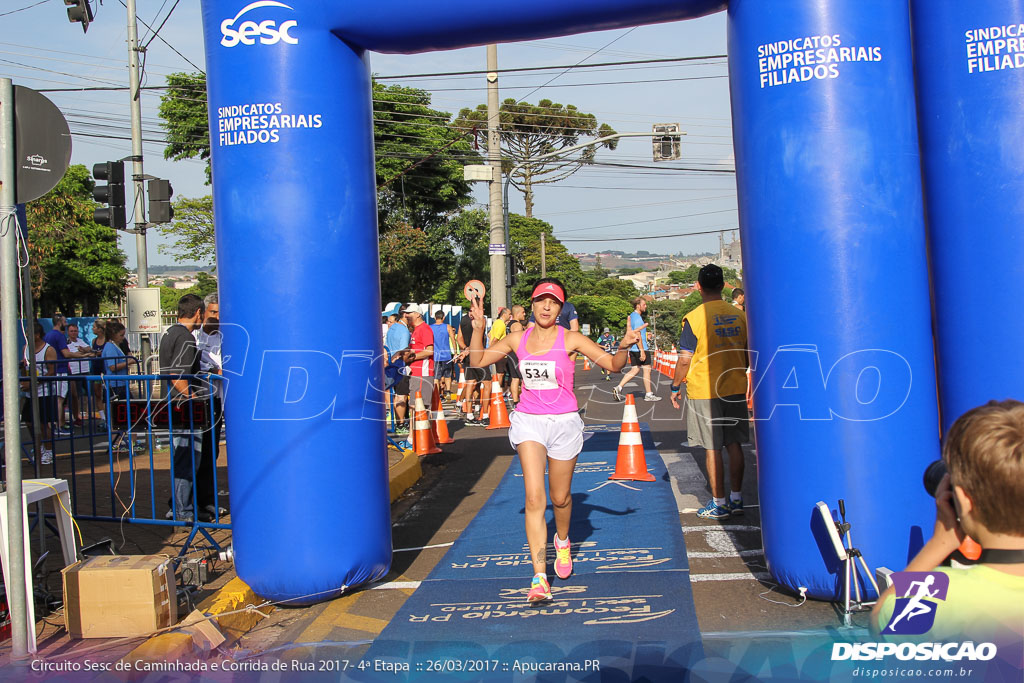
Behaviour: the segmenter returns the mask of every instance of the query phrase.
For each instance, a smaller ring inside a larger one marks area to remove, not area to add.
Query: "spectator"
[[[53,463],[53,452],[46,447],[46,441],[52,442],[52,428],[57,418],[57,391],[53,381],[38,381],[42,377],[53,377],[56,373],[57,351],[45,341],[42,324],[35,322],[33,348],[35,358],[37,378],[36,398],[38,402],[40,439],[40,464],[47,465]],[[30,399],[25,404],[22,414],[30,434],[36,434],[31,403]],[[28,345],[22,363],[24,370],[22,375],[27,376],[29,371]],[[21,381],[21,388],[26,392],[30,391],[30,381]]]
[[[641,295],[633,300],[634,310],[627,320],[627,332],[634,330],[641,330],[641,340],[630,348],[630,354],[631,368],[624,375],[612,392],[617,401],[624,400],[621,393],[624,386],[642,369],[643,373],[643,381],[646,393],[644,399],[646,401],[660,401],[661,397],[653,393],[651,381],[651,362],[645,324],[642,317],[647,312],[647,299]]]
[[[416,391],[421,394],[425,403],[429,405],[432,397],[433,381],[433,335],[430,326],[426,324],[418,305],[410,302],[402,310],[411,332],[409,347],[405,349],[404,360],[409,366],[411,380],[410,385],[410,396],[415,396]]]
[[[511,378],[510,385],[510,391],[513,403],[518,404],[521,396],[522,386],[522,377],[519,367],[519,360],[516,352],[512,351],[508,354],[506,367],[508,373]],[[525,308],[520,305],[514,305],[511,310],[511,318],[508,324],[508,333],[519,332],[525,331],[526,327],[526,319]]]
[[[65,320],[64,316],[58,314],[51,318],[52,328],[44,337],[44,341],[55,350],[57,358],[55,365],[55,375],[65,377],[69,374],[69,366],[65,358],[69,357],[69,353],[64,332]],[[66,425],[64,413],[64,405],[68,390],[68,383],[64,379],[53,384],[56,398],[57,413],[56,434],[65,435],[70,433]]]
[[[702,304],[684,317],[679,342],[679,355],[671,389],[672,405],[677,408],[682,383],[686,383],[686,425],[690,447],[703,447],[706,451],[706,464],[713,497],[696,515],[706,519],[723,519],[743,513],[742,490],[744,463],[741,445],[750,439],[745,396],[747,386],[746,371],[748,364],[746,315],[721,299],[724,280],[722,269],[713,263],[702,267],[697,275]],[[722,448],[729,451],[731,495],[726,500]]]
[[[934,623],[927,633],[928,641],[1010,638],[1017,643],[1017,655],[1024,630],[1024,517],[1020,513],[1024,492],[1024,403],[1012,399],[976,407],[958,418],[945,435],[941,454],[949,470],[935,491],[936,519],[933,535],[906,567],[906,572],[938,572],[948,577],[948,589],[944,602],[935,610]],[[967,535],[983,548],[978,564],[962,568],[941,567]],[[895,597],[892,587],[883,592],[872,611],[871,627],[874,634],[885,630],[894,613]]]
[[[106,342],[102,351],[102,355],[105,375],[120,375],[127,376],[129,362],[119,344],[123,339],[126,331],[124,325],[115,320],[108,324],[106,330]],[[109,386],[111,400],[118,399],[123,400],[128,397],[128,380],[109,380],[105,383]]]
[[[461,396],[466,426],[484,426],[482,419],[484,407],[488,405],[491,393],[491,375],[490,366],[478,367],[471,366],[468,360],[469,346],[473,336],[473,328],[471,316],[465,313],[461,318],[458,335],[458,344],[462,351],[457,359],[463,364],[466,377],[466,383]],[[480,398],[480,409],[477,414],[473,409],[473,397],[478,389]]]
[[[433,335],[434,349],[433,359],[434,363],[434,377],[440,384],[440,390],[443,397],[448,397],[451,391],[452,380],[454,375],[455,362],[453,356],[454,332],[451,326],[444,322],[445,314],[440,310],[434,313],[435,323],[430,326]]]
[[[743,288],[738,288],[733,289],[731,294],[734,306],[740,310],[745,311],[745,294]]]
[[[163,392],[176,405],[189,405],[190,401],[201,397],[200,386],[194,376],[199,372],[201,357],[192,332],[203,323],[205,308],[204,301],[192,293],[179,298],[177,315],[178,321],[165,332],[159,348],[160,374],[170,376],[164,383]],[[212,521],[213,517],[203,509],[194,517],[193,495],[194,465],[194,445],[197,435],[189,431],[189,426],[180,422],[171,424],[173,456],[173,492],[166,518],[191,523],[196,516],[202,521]]]
[[[499,308],[498,315],[491,327],[487,346],[490,347],[507,335],[507,322],[511,317],[511,311],[507,308]],[[507,357],[502,357],[493,364],[493,372],[492,387],[495,380],[499,388],[503,388],[503,383],[504,377],[507,372]]]
[[[389,325],[385,341],[385,375],[393,380],[395,421],[394,428],[396,436],[403,436],[409,433],[406,418],[408,411],[408,400],[410,383],[408,374],[403,373],[405,366],[401,352],[408,347],[411,339],[410,331],[403,318],[400,303],[390,309],[383,311],[381,316],[388,315]],[[391,393],[388,391],[387,400],[391,402]]]
[[[209,401],[212,406],[212,420],[211,427],[202,433],[202,454],[197,468],[196,485],[196,498],[200,508],[216,518],[227,513],[227,509],[219,505],[217,499],[218,484],[223,485],[223,481],[215,482],[215,473],[219,454],[223,420],[223,401],[225,385],[223,379],[209,380],[213,391]],[[200,372],[223,377],[222,347],[223,339],[220,329],[219,308],[219,295],[215,291],[204,298],[205,313],[203,325],[193,331],[200,357]]]
[[[91,346],[93,353],[94,360],[91,361],[91,369],[90,374],[98,376],[103,374],[104,362],[101,357],[103,348],[106,342],[106,324],[102,319],[96,318],[92,324],[93,340]],[[102,382],[94,381],[92,384],[94,405],[97,406],[102,419],[105,419],[105,405],[104,386]]]
[[[76,360],[69,362],[69,374],[72,379],[69,382],[69,392],[70,416],[75,426],[83,426],[82,411],[82,400],[88,401],[85,382],[80,379],[75,379],[76,376],[89,374],[91,370],[91,360]],[[67,341],[67,348],[72,357],[80,358],[85,357],[91,358],[95,355],[89,344],[79,337],[79,329],[77,323],[71,322],[66,325]]]

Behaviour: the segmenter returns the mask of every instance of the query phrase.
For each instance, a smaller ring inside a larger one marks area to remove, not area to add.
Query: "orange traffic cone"
[[[452,438],[448,429],[443,409],[437,412],[436,417],[433,423],[433,435],[437,444],[447,444],[454,443],[454,439]]]
[[[412,437],[414,453],[419,456],[443,452],[436,445],[431,428],[429,414],[424,405],[421,393],[417,391],[415,397],[415,408],[414,425]]]
[[[438,387],[438,383],[435,379],[433,383],[433,388],[430,407],[431,419],[435,419],[434,413],[442,409],[442,403]]]
[[[616,468],[614,474],[608,479],[615,480],[628,480],[654,482],[656,477],[648,473],[634,398],[630,392],[626,398],[618,448]]]
[[[460,374],[458,384],[457,394],[453,393],[452,398],[453,401],[457,401],[458,397],[462,395],[464,390],[466,381],[465,372],[463,368],[460,368]]]
[[[501,388],[497,380],[492,380],[491,402],[489,416],[489,423],[486,429],[506,429],[511,427],[509,417]]]
[[[589,371],[591,368],[589,361],[589,360],[585,355],[584,359],[583,368],[584,371]]]
[[[433,435],[436,443],[441,444],[453,443],[454,441],[448,430],[439,391],[435,382],[434,386],[430,418],[432,422]]]

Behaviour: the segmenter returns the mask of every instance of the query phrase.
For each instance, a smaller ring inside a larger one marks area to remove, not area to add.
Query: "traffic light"
[[[108,207],[94,209],[94,221],[102,225],[106,225],[115,229],[126,229],[124,170],[123,161],[109,161],[95,164],[93,168],[93,176],[98,181],[106,181],[107,185],[96,185],[93,190],[93,195],[96,201]]]
[[[170,204],[170,200],[173,194],[173,189],[168,180],[158,179],[153,179],[148,181],[149,204],[149,223],[165,223],[170,222],[174,215],[174,211]]]
[[[83,32],[87,32],[89,24],[93,19],[93,13],[88,3],[88,0],[64,0],[67,10],[68,20],[73,23],[82,22]]]
[[[654,124],[651,129],[655,135],[653,137],[653,159],[655,162],[677,160],[681,158],[681,153],[680,126],[677,122],[672,124]]]

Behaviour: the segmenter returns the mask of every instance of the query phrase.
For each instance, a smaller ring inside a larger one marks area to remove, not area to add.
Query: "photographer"
[[[903,571],[940,572],[949,576],[949,587],[945,600],[935,608],[935,621],[927,636],[930,640],[955,639],[991,634],[1024,634],[1024,509],[1020,506],[1024,497],[1024,403],[1008,400],[974,408],[957,419],[945,436],[942,455],[948,470],[935,491],[937,516],[933,536]],[[964,569],[941,566],[960,545],[966,535],[977,541],[984,549],[979,563]],[[883,592],[872,612],[871,627],[877,634],[885,629],[893,614],[895,601],[894,590],[890,588]]]

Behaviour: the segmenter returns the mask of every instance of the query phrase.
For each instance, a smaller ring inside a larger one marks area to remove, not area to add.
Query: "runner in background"
[[[460,398],[464,407],[469,405],[470,411],[464,413],[465,426],[484,426],[484,422],[472,411],[474,391],[479,387],[481,408],[489,401],[491,393],[491,377],[489,367],[473,367],[469,362],[469,347],[473,334],[473,325],[470,315],[464,315],[461,320],[458,335],[458,343],[462,351],[459,356],[459,361],[464,363],[466,378],[466,384]]]
[[[430,325],[434,342],[434,376],[439,385],[439,390],[442,396],[446,398],[450,395],[455,366],[452,343],[453,331],[450,325],[444,322],[445,314],[439,310],[434,315],[435,323]]]
[[[485,350],[484,345],[485,318],[482,300],[472,302],[470,313],[472,332],[469,358],[472,366],[483,367],[516,351],[524,388],[518,407],[511,417],[510,442],[517,451],[524,472],[526,532],[534,574],[527,598],[530,603],[551,600],[551,593],[546,571],[546,521],[545,467],[548,473],[548,487],[554,511],[556,533],[553,540],[556,556],[554,567],[557,576],[564,580],[572,574],[571,544],[568,536],[572,509],[571,482],[577,457],[582,448],[584,427],[573,388],[575,364],[569,354],[582,353],[600,367],[617,372],[626,364],[628,347],[639,339],[640,330],[632,330],[625,335],[616,354],[611,355],[579,332],[566,330],[556,323],[567,295],[563,284],[555,278],[543,278],[535,284],[531,297],[535,324],[524,332],[512,332]]]

